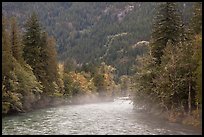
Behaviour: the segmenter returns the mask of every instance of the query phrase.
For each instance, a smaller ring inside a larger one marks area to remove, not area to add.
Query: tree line
[[[202,69],[201,71],[202,65],[202,3],[200,2],[195,3],[192,17],[190,21],[187,25],[184,25],[183,20],[181,13],[178,9],[176,3],[171,2],[161,3],[158,9],[153,21],[153,29],[150,41],[149,51],[144,55],[138,58],[139,65],[136,68],[137,72],[133,78],[134,84],[134,102],[135,106],[143,104],[148,111],[154,106],[158,106],[162,110],[169,113],[170,116],[174,111],[174,115],[177,112],[184,114],[182,115],[178,115],[183,116],[185,114],[192,115],[195,110],[201,109],[202,101]]]
[[[56,98],[64,100],[73,101],[77,99],[76,97],[84,96],[88,96],[90,99],[96,96],[103,98],[114,97],[116,89],[119,89],[119,85],[116,85],[114,81],[114,74],[115,68],[102,62],[96,65],[88,64],[82,66],[77,70],[73,67],[78,65],[68,59],[64,62],[57,62],[56,41],[53,36],[49,36],[39,21],[37,14],[33,13],[28,19],[23,28],[23,32],[21,32],[17,23],[16,18],[7,18],[3,15],[2,26],[2,114],[6,114],[31,111],[36,108],[50,106]]]

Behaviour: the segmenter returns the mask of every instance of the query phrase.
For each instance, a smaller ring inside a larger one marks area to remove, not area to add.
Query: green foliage
[[[197,104],[202,104],[202,2],[196,2],[194,5],[193,12],[193,16],[191,20],[190,27],[192,31],[193,35],[191,39],[193,40],[193,45],[194,45],[196,50],[195,51],[195,56],[194,56],[198,65],[198,66],[195,72],[196,74],[197,79],[196,80],[196,97],[195,99]]]
[[[2,61],[3,59],[2,66],[2,81],[5,75],[6,78],[9,74],[9,72],[13,70],[12,55],[11,47],[10,43],[10,39],[7,29],[9,25],[8,26],[8,21],[3,15],[2,24]]]
[[[36,3],[31,2],[27,3],[10,3],[4,2],[2,5],[2,13],[9,16],[13,15],[18,17],[19,23],[23,23],[30,14],[34,11],[39,15],[39,18],[49,34],[54,36],[57,40],[56,42],[58,53],[58,59],[65,62],[67,58],[76,60],[77,64],[96,63],[106,62],[108,64],[116,68],[117,72],[118,78],[122,75],[131,75],[135,72],[132,71],[132,66],[136,64],[135,57],[141,53],[136,49],[131,49],[130,47],[139,41],[145,40],[149,40],[152,28],[152,20],[155,10],[160,3],[148,2],[125,2],[121,3],[113,2],[109,3],[105,2],[91,2],[87,3],[67,2]],[[183,2],[178,2],[179,9],[183,11],[185,22],[187,22],[189,18],[189,11],[191,8],[193,3]],[[111,36],[117,35],[124,33],[128,34],[114,38],[107,48],[106,46]],[[106,58],[102,59],[100,58],[105,54],[108,49]],[[119,52],[123,50],[125,52]]]
[[[197,82],[196,86],[197,92],[196,97],[196,101],[198,104],[202,104],[202,35],[198,35],[195,37],[195,41],[193,43],[194,46],[196,46],[196,49],[194,54],[195,54],[194,56],[196,61],[198,65],[198,66],[195,72],[197,78],[196,79],[196,84]]]
[[[39,100],[39,96],[42,92],[42,86],[37,80],[32,70],[33,70],[29,65],[25,63],[21,55],[21,50],[19,46],[21,46],[22,45],[18,43],[20,39],[20,37],[18,34],[16,29],[17,27],[14,20],[13,21],[11,25],[11,35],[8,35],[7,31],[10,31],[8,24],[6,24],[5,19],[2,23],[3,28],[2,33],[2,43],[3,51],[2,55],[3,59],[2,63],[3,67],[2,80],[2,113],[7,114],[5,113],[20,112],[24,112],[22,111],[31,109],[33,103]],[[11,46],[12,44],[12,48],[11,50]],[[8,41],[11,40],[11,42]]]
[[[19,89],[18,84],[20,84],[16,81],[12,80],[12,77],[11,80],[10,78],[8,82],[9,86],[9,90],[7,89],[4,90],[2,96],[3,99],[2,102],[4,106],[3,107],[2,113],[7,113],[11,111],[16,112],[21,112],[23,109],[22,103],[21,99],[22,99],[22,95],[21,93],[17,93],[17,92]],[[19,98],[20,95],[21,98]]]
[[[54,41],[49,38],[48,39],[48,34],[47,34],[44,32],[43,32],[41,37],[41,41],[40,46],[41,44],[40,56],[38,64],[37,63],[38,69],[38,73],[36,73],[37,76],[44,86],[44,89],[45,93],[53,93],[55,88],[55,85],[53,85],[53,82],[58,80],[58,74],[56,58],[55,45]]]
[[[124,75],[120,77],[120,81],[119,82],[121,94],[123,96],[127,96],[128,94],[129,93],[130,93],[132,84],[131,81],[131,77],[127,76],[128,75]]]
[[[133,79],[134,85],[133,83],[134,91],[134,102],[135,106],[136,104],[140,105],[144,105],[146,109],[147,109],[151,108],[151,104],[152,106],[158,98],[157,94],[155,94],[154,90],[153,90],[155,86],[153,82],[154,78],[158,73],[157,72],[157,68],[154,61],[152,56],[148,53],[142,56],[137,58],[138,62],[136,69],[137,69],[137,73],[134,75]]]
[[[73,59],[69,59],[69,58],[65,60],[64,65],[65,70],[63,71],[66,73],[68,73],[72,71],[75,71],[77,67],[77,64],[75,60]]]
[[[135,105],[140,104],[144,105],[145,108],[150,108],[154,105],[159,105],[163,109],[171,113],[171,111],[188,112],[190,114],[197,104],[200,99],[200,95],[201,91],[197,91],[201,80],[195,73],[199,69],[198,56],[196,57],[194,56],[198,53],[196,49],[200,46],[195,47],[193,43],[193,37],[191,34],[192,30],[188,30],[188,27],[181,24],[181,17],[176,13],[177,9],[173,3],[166,3],[160,5],[159,12],[156,18],[154,29],[152,35],[152,42],[150,48],[150,54],[145,55],[142,57],[138,57],[138,61],[136,70],[137,72],[134,77],[135,83],[135,90],[134,103]]]
[[[89,63],[85,63],[87,64],[83,64],[81,68],[81,71],[84,71],[86,73],[90,73],[92,78],[97,72],[97,64]]]
[[[2,102],[2,112],[3,114],[7,114],[9,112],[10,108],[10,106],[11,106],[9,102]]]
[[[37,74],[38,69],[37,67],[40,62],[39,58],[40,58],[41,36],[41,28],[36,14],[33,13],[32,15],[27,22],[25,26],[26,27],[26,31],[23,36],[23,44],[25,45],[23,51],[23,56],[26,62],[27,63],[32,67],[35,75]]]
[[[96,74],[93,79],[94,85],[98,88],[98,92],[105,90],[105,87],[104,82],[105,84],[104,79],[105,79],[103,75],[104,74]]]
[[[158,75],[155,79],[156,90],[154,91],[158,91],[161,99],[161,102],[169,109],[173,107],[174,108],[180,108],[184,109],[184,107],[187,109],[189,99],[188,94],[189,96],[189,92],[191,93],[191,98],[194,98],[195,94],[195,75],[193,75],[193,71],[194,72],[196,67],[195,60],[193,60],[193,48],[190,42],[189,41],[184,43],[181,47],[175,47],[171,45],[173,44],[169,41],[164,51],[164,55],[162,57],[162,61],[159,73],[163,75]],[[191,101],[192,106],[194,103],[194,101]],[[189,85],[191,90],[189,91],[189,87]]]
[[[194,34],[197,34],[202,33],[202,2],[197,2],[194,4],[193,11],[193,16],[191,20],[191,24],[190,24]]]
[[[178,10],[176,3],[170,2],[165,2],[158,7],[158,11],[153,21],[154,21],[152,36],[151,41],[151,52],[152,56],[156,59],[156,63],[160,64],[161,62],[161,57],[163,54],[163,50],[165,47],[169,39],[170,40],[173,42],[173,46],[175,46],[181,39],[182,29],[181,27],[183,23],[182,24],[181,16]]]
[[[51,93],[55,92],[52,90],[56,87],[51,83],[55,82],[59,84],[58,78],[59,78],[57,67],[57,62],[56,57],[57,55],[55,47],[56,45],[55,41],[53,37],[49,38],[47,33],[42,31],[41,27],[38,20],[37,16],[34,12],[31,17],[29,19],[26,24],[26,32],[25,32],[23,41],[25,46],[24,49],[24,57],[26,61],[33,69],[33,71],[37,79],[43,83],[41,84],[45,87],[44,88],[45,93]]]
[[[197,89],[196,102],[200,104],[202,104],[202,61],[199,61],[199,65],[196,71],[197,75],[197,80],[196,81],[197,85]]]
[[[99,96],[104,96],[108,97],[112,96],[113,93],[116,88],[116,85],[114,79],[114,74],[116,69],[113,67],[104,63],[103,61],[99,67],[98,65],[98,67],[95,74],[94,74],[93,78],[93,82],[96,87],[97,87],[97,91],[99,94]]]
[[[73,72],[65,73],[64,74],[64,84],[65,94],[69,96],[86,95],[88,95],[95,94],[96,88],[94,85],[94,84],[91,78],[86,76],[88,75],[88,74],[84,72],[78,72],[78,73],[71,71]]]
[[[134,104],[141,104],[150,109],[155,104],[166,109],[181,109],[189,107],[202,102],[202,70],[202,52],[202,39],[200,38],[192,44],[193,36],[189,36],[190,33],[186,31],[187,27],[182,23],[181,16],[175,3],[167,2],[160,5],[157,15],[154,20],[152,36],[150,42],[145,41],[146,44],[141,44],[146,40],[150,39],[150,31],[152,27],[153,9],[159,4],[149,3],[140,3],[89,3],[31,3],[41,6],[36,6],[40,10],[33,10],[40,13],[44,10],[39,16],[49,33],[55,35],[57,41],[43,30],[39,22],[37,14],[32,14],[25,26],[25,32],[23,36],[23,41],[21,42],[20,30],[15,20],[13,19],[10,27],[4,17],[2,23],[2,56],[3,60],[2,65],[2,113],[21,112],[32,109],[34,104],[39,101],[42,94],[58,97],[66,96],[70,97],[74,96],[83,95],[99,94],[99,96],[111,96],[118,87],[115,82],[116,78],[119,82],[121,90],[129,90],[130,79],[127,75],[131,75],[136,73],[133,79],[135,89]],[[194,12],[192,30],[200,37],[202,26],[201,3],[198,3]],[[65,63],[58,65],[56,48],[58,49],[59,57]],[[10,4],[6,3],[3,7],[4,11]],[[24,8],[35,7],[30,5],[25,4]],[[193,45],[199,45],[195,51]],[[16,7],[21,7],[21,3],[16,5]],[[183,3],[179,3],[181,9]],[[60,10],[55,6],[61,6]],[[136,70],[131,69],[136,66]],[[11,32],[9,36],[8,32]]]
[[[64,91],[65,95],[70,96],[72,95],[72,86],[71,88],[72,81],[71,77],[66,73],[64,73],[63,79],[64,83],[64,87],[65,93]]]
[[[8,105],[8,102],[11,106],[9,111],[21,112],[22,111],[30,109],[27,105],[31,106],[32,103],[36,102],[39,98],[39,94],[43,92],[42,89],[42,85],[38,82],[36,78],[32,72],[32,70],[29,71],[24,69],[19,63],[15,62],[15,66],[14,71],[11,71],[10,74],[8,81],[6,80],[3,81],[3,83],[8,83],[6,87],[5,86],[5,91],[3,94],[3,102],[7,102]],[[30,66],[26,66],[24,67],[28,67]],[[31,98],[29,97],[34,96]]]
[[[42,90],[42,86],[37,80],[32,71],[31,67],[29,65],[25,65],[24,67],[24,68],[22,67],[21,68],[20,64],[16,64],[16,68],[14,72],[15,72],[18,77],[19,84],[19,88],[20,88],[22,93],[25,92],[34,92],[38,93],[39,91],[41,94]],[[23,69],[26,68],[27,68],[26,72],[25,69]]]
[[[11,43],[12,51],[13,56],[18,62],[23,63],[22,52],[23,48],[20,35],[16,20],[17,19],[13,18],[11,20],[11,35],[10,33],[11,37],[10,35],[11,39]]]
[[[46,64],[46,69],[47,69],[50,80],[52,80],[56,81],[57,85],[58,83],[57,79],[59,78],[58,69],[57,56],[56,47],[56,43],[54,37],[49,37],[47,40],[47,45],[45,49],[46,50],[46,54],[48,57],[47,61],[46,59],[44,63]]]

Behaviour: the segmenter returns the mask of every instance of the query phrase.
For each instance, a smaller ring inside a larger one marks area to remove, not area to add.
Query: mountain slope
[[[21,2],[17,3],[13,2],[4,2],[2,5],[2,12],[6,17],[16,16],[21,26],[24,24],[28,16],[34,11],[38,14],[41,22],[50,35],[54,35],[57,40],[58,56],[61,61],[71,58],[75,60],[79,64],[90,62],[94,62],[98,63],[103,61],[116,67],[119,75],[127,74],[131,74],[131,69],[135,63],[135,57],[140,54],[143,54],[136,48],[132,48],[137,42],[150,39],[152,20],[155,10],[159,3],[145,2],[92,2],[88,3],[84,2],[43,2],[39,3],[35,2]],[[185,22],[187,22],[190,15],[190,11],[193,3],[179,3],[180,8],[184,15]]]

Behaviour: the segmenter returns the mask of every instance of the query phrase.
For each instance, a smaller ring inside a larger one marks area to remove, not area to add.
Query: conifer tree
[[[3,78],[8,76],[10,71],[14,70],[13,69],[12,60],[12,54],[10,42],[9,35],[7,30],[8,24],[8,20],[4,17],[3,16],[2,23],[2,81],[3,79]]]
[[[202,33],[202,2],[197,2],[194,4],[193,11],[193,16],[191,20],[191,24],[190,24],[195,35],[196,34]]]
[[[137,67],[136,82],[135,100],[140,100],[145,103],[145,107],[149,104],[144,101],[152,103],[158,103],[162,107],[166,108],[166,110],[173,110],[184,109],[190,113],[195,105],[196,87],[196,77],[194,73],[197,66],[196,61],[193,56],[194,56],[193,47],[190,31],[182,22],[181,17],[179,13],[176,8],[176,4],[168,2],[160,5],[157,15],[154,21],[154,28],[151,41],[150,48],[150,56],[146,56],[146,60],[143,56],[138,63],[142,65]]]
[[[16,60],[22,63],[23,59],[22,56],[22,47],[21,40],[18,28],[16,21],[15,17],[14,19],[13,17],[11,20],[11,35],[10,33],[11,37],[11,44],[13,56]]]
[[[41,28],[36,14],[34,12],[31,17],[28,20],[25,26],[26,30],[26,31],[23,37],[23,41],[24,47],[23,52],[23,56],[27,64],[28,63],[33,69],[33,71],[38,80],[39,80],[39,74],[38,74],[40,69],[38,68],[40,64],[40,55],[41,33]]]
[[[27,30],[24,36],[24,46],[25,44],[24,51],[24,57],[26,61],[33,69],[33,71],[38,80],[41,81],[44,88],[45,93],[52,93],[55,91],[53,90],[58,83],[58,78],[59,78],[58,74],[57,65],[56,55],[57,55],[55,47],[55,41],[53,38],[49,38],[48,34],[44,31],[42,30],[38,20],[36,14],[33,14],[26,24],[26,28]]]
[[[57,57],[56,46],[56,42],[54,38],[55,37],[49,37],[48,36],[46,49],[47,53],[48,58],[49,57],[47,61],[47,70],[50,77],[52,79],[56,81],[57,81],[58,77],[59,78],[57,62]]]
[[[191,34],[192,34],[191,38],[193,42],[194,49],[194,56],[198,66],[197,67],[195,72],[196,76],[196,96],[195,101],[196,99],[197,108],[199,105],[197,104],[202,104],[202,2],[196,2],[193,8],[193,16],[190,23],[190,27],[192,32]]]
[[[31,109],[31,105],[39,99],[40,94],[42,91],[42,86],[37,80],[35,76],[32,71],[32,69],[29,65],[22,61],[22,65],[19,61],[21,60],[16,60],[12,53],[13,51],[14,53],[19,52],[17,47],[14,48],[17,48],[17,52],[14,52],[13,47],[11,50],[11,45],[15,47],[19,39],[21,39],[17,34],[14,28],[17,28],[17,25],[14,27],[13,21],[11,26],[8,26],[7,20],[3,17],[2,26],[2,57],[3,58],[2,63],[2,67],[3,71],[2,76],[2,113],[6,114],[12,112],[22,112],[22,111]],[[11,28],[11,33],[12,31],[15,33],[8,34],[9,28]],[[16,55],[20,55],[18,59],[22,59],[21,55],[19,54],[14,54]]]
[[[41,42],[41,50],[40,52],[41,56],[39,66],[41,66],[40,80],[45,84],[45,87],[47,92],[51,92],[56,84],[59,85],[59,76],[57,67],[57,57],[56,59],[57,53],[55,48],[56,42],[55,44],[55,39],[53,37],[49,37],[47,33],[43,32],[45,33],[42,33]]]
[[[158,11],[153,21],[153,29],[150,46],[151,46],[151,53],[153,57],[154,57],[157,64],[160,64],[161,62],[161,57],[163,54],[163,50],[165,47],[169,39],[170,40],[173,42],[173,46],[181,40],[182,28],[181,30],[182,23],[181,16],[177,8],[177,7],[176,3],[170,2],[165,2],[167,3],[163,3],[158,7]]]

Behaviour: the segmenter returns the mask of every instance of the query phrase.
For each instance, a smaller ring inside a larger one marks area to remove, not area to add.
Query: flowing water
[[[175,123],[171,123],[165,120],[160,119],[147,114],[143,112],[137,112],[137,110],[133,110],[133,106],[130,100],[125,100],[121,98],[119,99],[115,99],[114,102],[109,102],[89,104],[77,105],[69,105],[51,108],[42,109],[27,113],[12,116],[2,117],[2,134],[44,134],[42,135],[58,134],[56,135],[62,134],[66,135],[71,134],[83,134],[87,135],[94,134],[102,134],[100,135],[113,134],[117,135],[124,134],[143,135],[164,134],[172,135],[187,134],[202,134],[201,129],[197,129]]]

